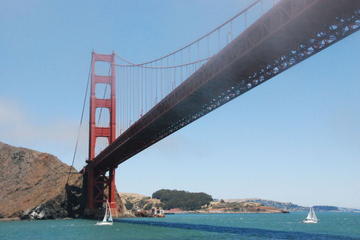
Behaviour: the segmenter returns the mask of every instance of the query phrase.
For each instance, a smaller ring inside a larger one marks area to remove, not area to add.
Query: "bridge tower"
[[[86,178],[85,182],[87,186],[87,200],[85,214],[89,216],[93,216],[97,214],[97,210],[102,207],[104,202],[108,201],[113,214],[116,215],[116,205],[115,196],[116,192],[115,181],[115,167],[110,167],[107,169],[98,169],[92,166],[92,162],[95,158],[95,152],[96,142],[98,138],[106,138],[108,143],[111,144],[116,138],[116,86],[115,53],[108,55],[92,52],[91,73],[90,106],[89,137],[89,153],[88,164],[86,168]],[[96,125],[96,111],[101,108],[109,109],[109,122],[107,126],[101,127]],[[109,63],[110,67],[109,75],[97,75],[95,70],[97,62],[102,62]],[[96,97],[97,84],[105,84],[105,88],[110,92],[110,98],[101,99]],[[106,189],[109,191],[106,193]]]

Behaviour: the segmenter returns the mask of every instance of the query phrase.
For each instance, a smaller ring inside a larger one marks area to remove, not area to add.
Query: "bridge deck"
[[[349,35],[359,29],[360,22],[360,0],[283,0],[258,20],[209,61],[140,119],[103,151],[90,163],[91,167],[104,170],[116,166],[165,137],[243,93],[257,86],[265,81]]]

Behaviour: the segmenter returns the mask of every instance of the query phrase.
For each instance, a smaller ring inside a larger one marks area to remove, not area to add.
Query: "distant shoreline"
[[[238,214],[259,213],[265,213],[269,214],[278,213],[282,214],[285,213],[290,213],[290,212],[285,210],[273,211],[185,211],[169,212],[165,210],[165,215],[184,214]]]

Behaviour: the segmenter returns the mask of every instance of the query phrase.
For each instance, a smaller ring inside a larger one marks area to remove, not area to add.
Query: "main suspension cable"
[[[152,69],[169,69],[182,67],[192,65],[206,61],[210,59],[212,57],[208,57],[206,58],[200,59],[195,61],[182,64],[169,66],[145,66],[141,64],[129,64],[131,65],[125,64],[114,64],[115,66],[120,67],[136,67]]]
[[[163,56],[149,61],[137,64],[134,63],[124,58],[117,55],[116,56],[123,61],[131,65],[141,66],[150,64],[156,62],[173,55],[187,48],[200,41],[204,39],[213,33],[217,31],[243,14],[260,2],[263,0],[256,0],[253,2],[241,11],[226,21],[222,24],[215,28],[211,31],[205,34],[193,41],[182,47]]]
[[[78,146],[81,130],[81,128],[84,116],[85,109],[88,92],[91,75],[91,69],[92,57],[90,63],[88,76],[86,88],[84,97],[83,102],[82,111],[79,125],[78,130],[75,147],[72,160],[71,166],[69,166],[69,170],[67,179],[66,184],[67,187],[70,178],[71,170],[73,167],[77,152]]]

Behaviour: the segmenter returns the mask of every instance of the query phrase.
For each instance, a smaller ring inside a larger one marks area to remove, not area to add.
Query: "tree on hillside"
[[[202,205],[207,205],[213,200],[211,196],[205,193],[195,193],[183,191],[163,189],[157,191],[152,194],[152,198],[155,198],[160,200],[164,205],[164,209],[179,208],[183,209],[184,210],[195,210],[200,209]]]

